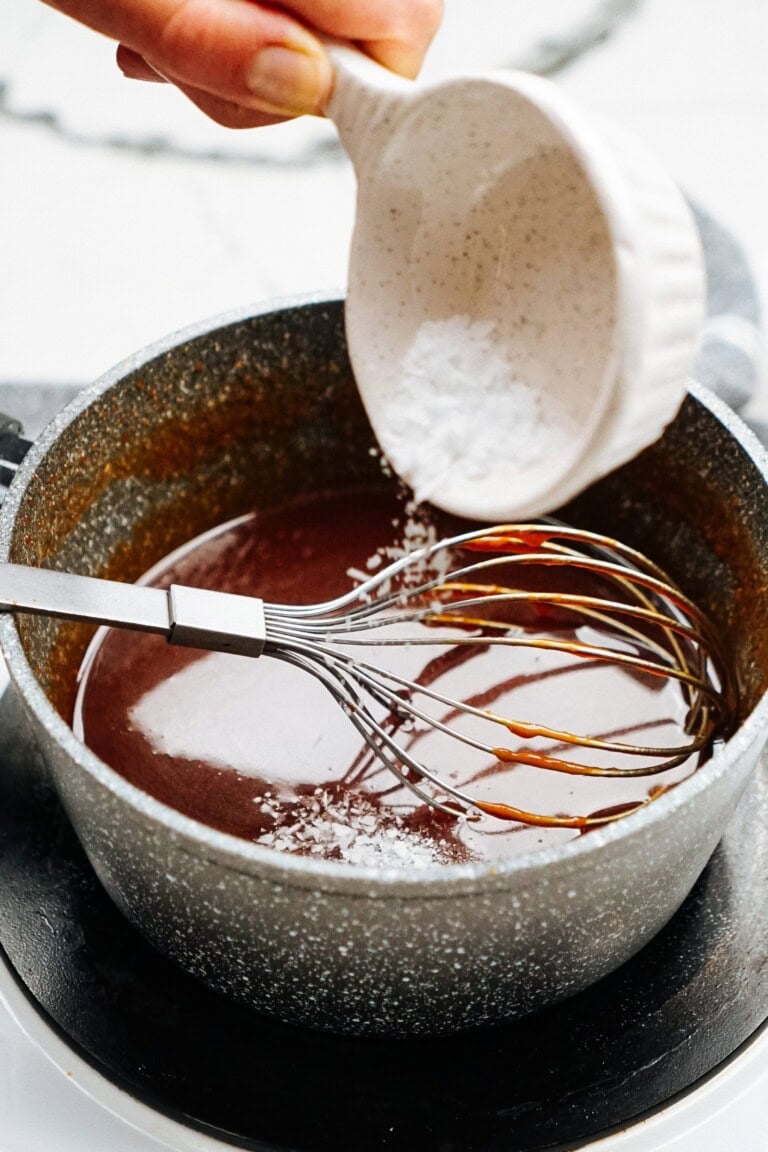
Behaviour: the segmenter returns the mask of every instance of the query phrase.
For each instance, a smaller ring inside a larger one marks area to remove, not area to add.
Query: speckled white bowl
[[[512,71],[460,76],[433,84],[407,83],[356,52],[336,48],[337,83],[328,110],[354,163],[359,184],[349,272],[347,338],[358,386],[381,447],[398,473],[442,507],[461,516],[488,521],[521,520],[549,512],[657,439],[682,402],[700,344],[706,283],[700,242],[690,209],[659,161],[642,143],[614,126],[597,126],[560,87],[538,76]],[[415,385],[403,386],[403,368],[427,321],[438,326],[453,318],[447,348],[438,346],[433,326]],[[445,380],[461,378],[461,406],[452,409]],[[495,447],[479,455],[468,447],[476,439]],[[547,430],[560,431],[556,451],[548,447]],[[529,400],[504,403],[523,385]],[[470,337],[478,323],[491,329],[492,335]],[[510,380],[507,393],[494,377],[505,370]],[[462,373],[452,373],[450,365],[464,357]],[[489,371],[476,370],[481,352]]]
[[[588,526],[601,526],[654,554],[719,621],[734,655],[745,700],[743,721],[735,735],[698,773],[646,809],[564,846],[490,865],[481,863],[384,871],[285,855],[211,830],[135,789],[76,740],[67,722],[75,671],[89,631],[67,622],[0,619],[0,640],[36,741],[89,858],[119,907],[157,947],[214,987],[291,1023],[357,1034],[449,1032],[505,1020],[580,990],[634,954],[674,913],[705,866],[740,795],[768,732],[768,645],[763,590],[768,581],[768,459],[742,424],[712,398],[697,390],[658,446],[596,487],[564,514]],[[341,301],[275,306],[210,322],[162,342],[111,371],[58,416],[31,449],[0,512],[0,558],[132,579],[184,539],[255,504],[272,505],[293,493],[374,476],[370,429],[356,395],[345,350]]]

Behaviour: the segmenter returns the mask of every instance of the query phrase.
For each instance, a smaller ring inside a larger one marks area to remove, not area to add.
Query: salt
[[[339,859],[349,863],[376,867],[409,866],[421,867],[451,860],[450,846],[421,833],[407,824],[397,812],[379,808],[373,799],[362,793],[347,791],[341,793],[317,788],[312,796],[301,796],[292,802],[288,811],[276,811],[274,827],[256,836],[256,843],[284,852],[308,852],[312,855]]]
[[[404,521],[401,543],[382,546],[366,560],[366,572],[352,566],[345,571],[355,585],[365,584],[384,563],[388,565],[416,551],[422,550],[429,551],[439,543],[441,538],[428,510],[420,506],[414,498],[404,504]],[[441,550],[426,559],[424,566],[415,567],[401,576],[399,581],[406,586],[419,585],[427,578],[444,577],[450,570],[452,562],[449,553]],[[375,594],[376,598],[384,598],[392,592],[392,581],[388,577],[376,585]],[[364,595],[364,599],[370,600],[372,595]],[[399,521],[395,520],[393,526],[398,527]]]
[[[393,469],[411,484],[417,501],[436,500],[446,480],[505,485],[517,474],[521,475],[568,447],[574,435],[574,425],[566,409],[549,393],[545,404],[540,394],[516,376],[493,323],[456,315],[443,320],[423,322],[402,364],[402,369],[386,415],[385,439]]]

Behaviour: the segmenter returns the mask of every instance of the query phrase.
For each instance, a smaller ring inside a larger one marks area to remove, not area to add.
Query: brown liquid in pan
[[[276,848],[327,859],[385,866],[498,858],[575,838],[577,830],[523,826],[483,815],[476,823],[445,816],[423,805],[375,759],[335,700],[306,673],[272,658],[251,659],[175,648],[153,636],[107,629],[84,662],[74,727],[91,749],[129,781],[174,808],[217,829]],[[350,568],[370,573],[383,546],[402,544],[407,522],[402,504],[389,492],[367,490],[318,496],[272,512],[253,514],[194,541],[154,570],[151,583],[163,586],[173,582],[258,595],[269,601],[302,604],[330,599],[351,587]],[[437,690],[511,717],[634,743],[678,744],[686,706],[676,684],[558,653],[502,648],[480,650],[413,648],[360,649],[359,655],[413,678],[424,675]],[[443,736],[401,733],[417,757],[482,800],[545,813],[587,814],[643,799],[660,784],[682,779],[697,767],[694,759],[659,776],[627,780],[580,777],[491,760]],[[547,623],[553,635],[589,638],[597,634],[572,616]],[[436,525],[441,535],[456,525]]]

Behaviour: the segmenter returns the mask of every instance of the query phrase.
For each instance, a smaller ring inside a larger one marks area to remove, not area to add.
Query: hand
[[[287,0],[279,9],[250,0],[115,0],[106,4],[99,0],[44,0],[52,6],[118,41],[117,63],[128,78],[173,83],[212,119],[228,127],[256,127],[306,113],[321,114],[332,89],[332,69],[322,46],[313,31],[356,42],[365,52],[392,70],[410,78],[416,74],[442,16],[442,0]]]

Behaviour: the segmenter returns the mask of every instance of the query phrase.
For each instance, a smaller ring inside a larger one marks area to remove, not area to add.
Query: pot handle
[[[13,479],[17,469],[32,446],[32,442],[24,438],[22,424],[14,418],[0,411],[0,503],[4,497],[6,491]]]

